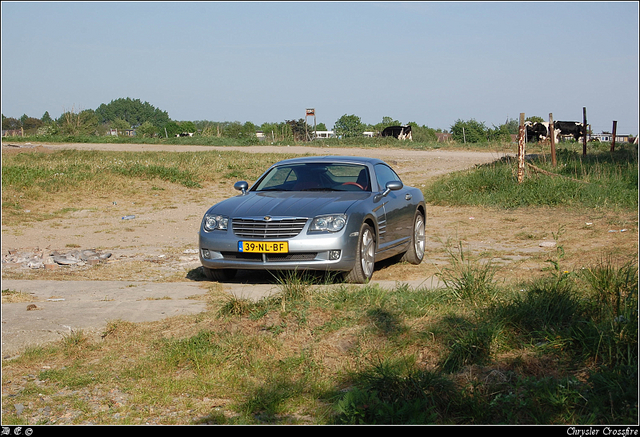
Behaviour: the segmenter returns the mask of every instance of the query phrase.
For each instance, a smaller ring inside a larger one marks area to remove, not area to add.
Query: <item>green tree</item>
[[[412,137],[413,141],[422,142],[437,142],[436,130],[432,128],[427,127],[426,125],[420,126],[414,122],[409,122],[408,125],[410,125],[412,129]]]
[[[182,130],[181,134],[182,133],[196,133],[197,129],[195,125],[192,121],[183,121],[179,122],[179,124]]]
[[[184,133],[194,133],[198,131],[194,123],[190,121],[170,121],[164,125],[168,136],[171,137]]]
[[[285,123],[289,125],[294,141],[307,141],[307,134],[311,134],[313,131],[313,127],[306,124],[305,119],[302,118],[297,120],[286,120]]]
[[[131,126],[127,121],[120,118],[117,118],[109,123],[112,128],[116,129],[120,132],[122,132],[126,130],[131,128]]]
[[[253,138],[257,138],[256,134],[257,128],[252,122],[248,121],[244,123],[242,131],[242,138],[247,138],[251,139]]]
[[[345,114],[337,120],[334,126],[334,130],[337,135],[345,138],[362,136],[362,133],[366,130],[366,126],[361,121],[360,117],[353,115],[349,115]]]
[[[286,122],[282,122],[276,123],[265,122],[260,126],[260,130],[262,131],[267,139],[273,141],[283,141],[286,139],[293,139],[293,132],[290,125]]]
[[[519,121],[516,119],[507,119],[506,123],[505,124],[500,126],[500,127],[504,126],[509,133],[510,134],[518,135],[519,131]]]
[[[41,120],[44,124],[48,124],[53,122],[53,120],[50,116],[47,110],[45,112],[41,118]]]
[[[487,129],[483,122],[479,122],[474,119],[463,121],[459,119],[451,127],[450,131],[454,140],[460,142],[476,143],[487,142],[488,140],[488,134]]]
[[[537,123],[537,122],[541,123],[545,121],[542,117],[536,116],[530,116],[525,119],[525,122]]]
[[[174,137],[182,132],[182,129],[178,123],[174,121],[169,121],[164,125],[164,129],[168,137]]]
[[[127,97],[113,100],[108,104],[101,104],[95,111],[100,123],[108,123],[118,119],[122,119],[128,122],[130,126],[138,126],[147,121],[158,127],[162,127],[169,122],[169,118],[168,113],[157,108],[147,102],[142,102],[138,99],[132,99]]]
[[[487,132],[488,139],[491,141],[504,141],[511,142],[511,136],[509,126],[505,124],[496,127],[495,125],[492,129],[488,129]]]
[[[27,117],[22,119],[21,119],[23,130],[24,128],[25,133],[31,134],[35,134],[37,132],[38,128],[42,127],[44,124],[40,119],[32,117]]]
[[[77,113],[73,109],[64,112],[56,121],[58,125],[61,133],[67,135],[95,135],[97,132],[99,123],[99,119],[94,110],[84,110]]]
[[[19,120],[13,117],[6,117],[2,114],[2,130],[15,130],[20,129],[21,125]]]
[[[402,125],[403,124],[399,121],[387,116],[385,116],[380,123],[370,126],[371,130],[375,132],[382,132],[386,127]],[[412,129],[413,131],[413,126]]]
[[[136,130],[137,135],[139,135],[144,138],[149,138],[154,136],[157,134],[158,128],[148,121],[144,121]]]

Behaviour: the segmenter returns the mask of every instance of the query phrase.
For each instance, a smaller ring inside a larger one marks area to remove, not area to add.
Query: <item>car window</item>
[[[402,181],[399,177],[390,167],[385,164],[376,164],[375,168],[377,181],[379,185],[379,190],[384,190],[388,182],[395,181]]]
[[[311,163],[307,164],[294,164],[275,167],[255,186],[254,190],[260,191],[371,191],[371,186],[369,172],[366,166],[353,164],[340,164]]]

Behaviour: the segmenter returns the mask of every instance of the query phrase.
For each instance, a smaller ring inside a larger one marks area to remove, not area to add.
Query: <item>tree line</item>
[[[106,135],[114,132],[135,131],[135,135],[143,137],[175,137],[183,134],[210,137],[221,137],[239,139],[253,139],[259,131],[270,141],[281,141],[285,140],[306,141],[314,130],[321,131],[329,130],[323,122],[311,127],[304,118],[272,122],[265,122],[260,125],[256,125],[250,122],[219,122],[206,120],[180,121],[170,119],[168,113],[138,99],[120,98],[94,109],[77,110],[73,108],[65,111],[56,119],[52,119],[47,110],[40,119],[25,115],[19,118],[7,117],[2,114],[2,131],[20,131],[22,135],[52,136],[57,135],[75,136],[92,135]],[[474,119],[464,121],[459,119],[447,130],[436,129],[413,122],[403,123],[386,115],[378,124],[366,124],[355,114],[345,114],[336,121],[333,127],[334,134],[342,138],[362,137],[364,132],[380,133],[388,126],[411,125],[413,140],[421,142],[436,142],[438,133],[450,133],[453,140],[470,143],[494,141],[510,141],[511,135],[518,134],[518,120],[508,119],[503,125],[490,127]],[[541,121],[541,117],[528,117],[529,121]]]

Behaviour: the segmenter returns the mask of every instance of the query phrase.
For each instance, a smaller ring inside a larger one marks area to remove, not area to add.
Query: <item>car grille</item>
[[[258,262],[289,262],[308,261],[312,261],[317,257],[317,252],[294,253],[282,254],[264,254],[254,253],[223,252],[222,252],[222,255],[225,260],[232,260]]]
[[[275,218],[268,221],[260,219],[233,219],[232,222],[233,231],[237,236],[245,238],[267,239],[290,238],[297,236],[302,230],[307,222],[307,218],[279,219]]]

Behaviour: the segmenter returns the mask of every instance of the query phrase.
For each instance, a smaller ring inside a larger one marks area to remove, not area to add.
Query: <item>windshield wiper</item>
[[[311,188],[300,190],[303,191],[342,191],[332,188],[328,188],[328,187],[326,188]]]
[[[266,188],[258,190],[259,192],[266,191],[289,191],[291,190],[286,190],[281,188],[275,187],[269,187],[271,188]]]

